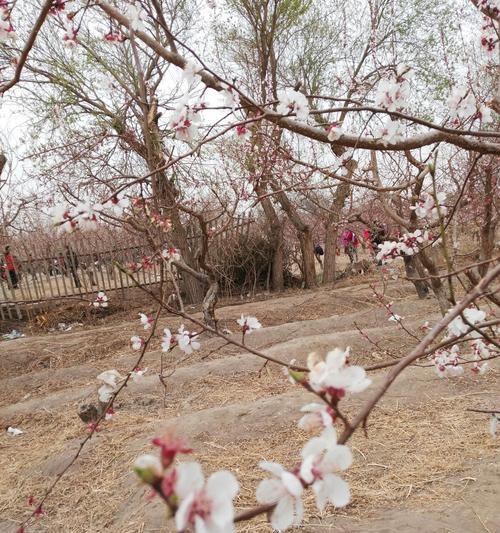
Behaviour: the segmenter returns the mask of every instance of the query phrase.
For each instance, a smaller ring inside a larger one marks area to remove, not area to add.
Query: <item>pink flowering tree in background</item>
[[[342,477],[354,459],[347,443],[354,432],[365,425],[374,407],[403,369],[426,357],[440,378],[459,376],[467,365],[479,376],[487,371],[487,361],[498,356],[495,282],[500,272],[495,239],[497,216],[495,194],[500,148],[498,126],[499,5],[495,0],[444,2],[363,2],[363,6],[284,0],[235,1],[179,4],[165,0],[52,0],[38,3],[0,0],[0,93],[25,104],[34,124],[23,155],[34,165],[40,198],[59,232],[83,231],[112,223],[144,237],[155,251],[139,264],[119,266],[133,280],[154,262],[162,266],[159,294],[145,289],[158,308],[154,315],[140,313],[130,344],[139,353],[135,365],[124,375],[112,368],[96,376],[96,403],[79,416],[89,422],[89,432],[71,462],[37,502],[35,511],[21,526],[43,513],[43,504],[104,420],[112,418],[114,401],[130,380],[137,381],[148,371],[140,365],[152,339],[159,337],[163,355],[177,349],[187,357],[200,348],[200,336],[204,331],[269,362],[282,365],[289,380],[308,391],[314,401],[304,406],[300,427],[315,433],[289,467],[267,462],[259,464],[264,473],[255,493],[256,506],[238,513],[233,502],[241,487],[233,473],[221,471],[205,476],[197,461],[176,462],[177,456],[193,452],[174,430],[152,441],[160,453],[138,456],[133,470],[166,503],[178,531],[215,532],[234,531],[234,524],[266,513],[273,528],[283,530],[303,522],[303,493],[312,489],[320,513],[328,503],[341,508],[350,502],[349,486]],[[389,303],[379,298],[390,319],[414,338],[415,346],[405,357],[365,369],[349,363],[349,349],[307,355],[307,366],[286,364],[246,345],[246,337],[261,326],[258,317],[240,316],[241,341],[218,330],[215,313],[220,281],[210,255],[215,221],[257,205],[262,209],[273,247],[273,288],[282,290],[284,219],[293,227],[299,242],[304,286],[316,286],[313,232],[304,205],[313,200],[322,211],[326,235],[325,282],[335,281],[335,256],[338,226],[366,202],[376,202],[395,229],[376,247],[376,260],[384,265],[403,257],[407,276],[421,292],[423,282],[432,289],[443,318],[417,336],[409,331]],[[472,206],[482,219],[478,245],[465,264],[458,262],[457,232]],[[177,331],[156,331],[161,312],[177,315],[185,321]],[[366,391],[367,400],[355,416],[345,416],[349,396]],[[203,302],[203,322],[186,313],[183,302]],[[189,245],[187,225],[194,224],[202,239],[198,250]],[[389,367],[379,386],[372,387],[367,371]],[[101,291],[90,305],[106,309],[113,300]],[[459,20],[464,10],[470,15],[466,25],[448,30],[449,19]],[[446,28],[449,41],[436,45],[436,24]],[[491,432],[496,433],[497,411],[492,411]],[[179,287],[174,270],[182,272],[183,288]],[[219,162],[223,160],[230,178],[220,172]]]

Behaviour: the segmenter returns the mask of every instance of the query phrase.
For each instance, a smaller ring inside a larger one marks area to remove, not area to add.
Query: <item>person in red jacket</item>
[[[10,246],[6,246],[4,255],[5,263],[9,276],[11,285],[14,289],[18,289],[18,276],[16,270],[14,257],[10,251]]]

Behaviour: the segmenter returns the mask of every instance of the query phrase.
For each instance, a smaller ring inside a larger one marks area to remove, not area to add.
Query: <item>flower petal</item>
[[[274,462],[264,461],[262,461],[258,464],[260,468],[269,472],[279,477],[285,471],[282,465],[278,463]]]
[[[285,488],[289,493],[295,497],[301,496],[303,489],[302,483],[300,481],[297,476],[289,472],[284,471],[281,476],[282,482]]]
[[[188,462],[182,463],[177,467],[177,472],[178,476],[175,488],[176,493],[181,499],[187,497],[190,493],[194,493],[202,488],[204,484],[204,476],[200,464],[195,462]]]
[[[281,498],[273,511],[271,515],[271,524],[274,529],[281,531],[286,529],[292,525],[294,521],[294,499],[290,496],[285,496]]]
[[[285,490],[281,481],[277,479],[266,479],[261,481],[257,487],[256,494],[256,498],[259,503],[268,504],[275,503],[285,494]]]

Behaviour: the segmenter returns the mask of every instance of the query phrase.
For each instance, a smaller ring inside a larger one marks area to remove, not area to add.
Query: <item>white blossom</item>
[[[315,403],[311,403],[301,407],[301,412],[305,412],[306,414],[302,416],[298,423],[298,427],[306,431],[310,432],[332,426],[334,421],[332,417],[333,412],[331,408],[324,404]]]
[[[141,7],[134,4],[128,4],[127,8],[125,16],[126,16],[130,23],[132,30],[137,31],[145,31],[144,21],[145,21],[147,16],[145,12]]]
[[[100,291],[97,295],[96,299],[93,303],[94,308],[95,307],[101,307],[105,308],[109,306],[109,301],[107,296],[104,291]]]
[[[328,135],[327,137],[329,141],[334,141],[340,139],[345,132],[344,131],[342,127],[339,123],[334,122],[328,127],[327,131]]]
[[[9,19],[9,15],[8,10],[0,10],[0,43],[4,43],[10,40],[15,40],[15,31]]]
[[[441,192],[436,194],[437,200],[437,204],[434,197],[434,196],[428,193],[424,192],[415,206],[411,206],[410,209],[415,210],[416,215],[420,218],[427,218],[434,221],[439,219],[439,212],[443,218],[447,213],[447,208],[443,204],[446,198],[446,194]]]
[[[140,324],[143,325],[145,331],[151,329],[154,319],[151,315],[147,315],[143,313],[139,313]]]
[[[436,373],[439,378],[450,377],[454,377],[464,374],[464,369],[459,363],[459,358],[460,354],[458,345],[455,345],[448,349],[439,350],[431,357],[434,363]]]
[[[398,67],[396,78],[382,79],[377,86],[377,91],[375,97],[375,105],[391,111],[396,111],[401,110],[406,107],[410,92],[410,88],[408,80],[409,69],[405,65]]]
[[[180,261],[181,257],[180,250],[174,247],[167,247],[169,248],[164,248],[161,253],[162,257],[166,259],[168,261]]]
[[[272,462],[262,462],[258,465],[263,469],[273,474],[274,478],[262,480],[257,487],[256,496],[257,501],[262,504],[276,504],[270,515],[270,522],[273,528],[279,531],[284,530],[293,525],[299,526],[302,521],[303,515],[303,506],[302,499],[303,487],[301,482],[298,477],[284,469],[280,464]]]
[[[337,444],[337,438],[335,428],[331,426],[324,430],[321,436],[311,439],[304,447],[302,451],[303,460],[300,470],[300,476],[306,483],[311,484],[316,497],[316,504],[321,513],[326,505],[328,501],[337,507],[342,507],[348,504],[350,500],[350,494],[349,485],[336,473],[346,470],[352,463],[352,453],[347,446]]]
[[[175,516],[175,523],[178,531],[184,531],[189,527],[196,533],[230,533],[234,531],[234,513],[233,500],[239,491],[239,485],[234,475],[227,471],[216,472],[210,476],[206,482],[200,465],[194,462],[180,463],[177,469],[177,480],[175,486],[175,492],[181,501]]]
[[[470,117],[476,113],[476,101],[472,92],[468,90],[468,88],[464,86],[457,86],[453,88],[451,95],[447,98],[447,103],[450,109],[450,116],[455,119],[459,119],[463,120]]]
[[[249,316],[245,316],[242,314],[239,320],[237,318],[237,322],[245,333],[250,333],[255,330],[260,329],[262,326],[256,317]]]
[[[291,113],[295,113],[297,120],[306,121],[309,114],[309,106],[305,95],[297,91],[286,89],[286,90],[278,92],[278,97],[279,103],[277,107],[277,112],[283,115],[287,115]]]
[[[143,369],[135,368],[130,374],[130,376],[133,382],[137,383],[141,381],[145,373],[147,372],[148,368]]]
[[[140,350],[144,345],[144,341],[141,337],[137,336],[132,336],[130,340],[131,341],[131,345],[133,350]]]
[[[163,352],[168,352],[170,348],[172,339],[172,335],[170,329],[166,328],[165,328],[163,332],[161,347],[161,348]]]
[[[309,354],[307,362],[309,370],[309,383],[313,390],[317,392],[325,392],[329,393],[333,390],[335,394],[355,393],[362,392],[371,384],[371,380],[366,377],[366,372],[362,367],[348,364],[347,359],[349,352],[349,348],[342,350],[337,348],[329,352],[324,360],[318,357],[315,353]]]
[[[183,77],[190,86],[193,82],[198,83],[201,79],[198,73],[203,69],[197,65],[193,62],[188,60],[185,65],[183,69]]]
[[[463,321],[461,316],[457,316],[448,324],[447,328],[448,336],[453,337],[458,337],[468,332],[470,328],[467,324]],[[472,308],[466,308],[463,312],[465,319],[474,325],[479,322],[484,321],[486,317],[486,313],[480,309]],[[480,335],[474,331],[470,333],[473,336]]]
[[[188,142],[192,141],[198,135],[199,112],[198,114],[199,108],[188,104],[186,99],[183,99],[174,111],[168,124],[168,128],[174,129],[176,138]]]
[[[163,468],[160,459],[156,456],[149,454],[144,454],[136,458],[133,467],[133,469],[136,473],[143,481],[147,483],[151,483],[162,476],[163,472]]]
[[[184,325],[181,325],[176,336],[176,339],[179,347],[182,351],[188,355],[192,354],[194,350],[198,350],[200,347],[200,343],[196,340],[198,337],[196,333],[191,333],[184,329]]]
[[[383,144],[392,144],[396,143],[400,141],[404,138],[403,127],[400,122],[393,121],[389,118],[387,118],[382,125],[379,126],[374,132],[374,137],[382,140]]]

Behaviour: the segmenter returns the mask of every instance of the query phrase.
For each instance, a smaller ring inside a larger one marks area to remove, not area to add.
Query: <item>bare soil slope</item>
[[[65,532],[147,532],[172,530],[160,502],[146,499],[146,489],[139,485],[129,469],[136,455],[151,450],[150,438],[173,425],[190,440],[207,472],[228,467],[238,476],[242,489],[237,504],[241,510],[254,504],[255,485],[263,477],[257,466],[260,460],[275,460],[293,468],[308,436],[296,428],[300,406],[312,400],[309,394],[289,384],[277,365],[263,367],[262,360],[213,338],[203,336],[202,349],[185,360],[175,349],[166,362],[173,373],[168,379],[166,392],[159,382],[160,354],[157,343],[146,357],[147,377],[140,383],[130,385],[117,401],[117,415],[102,428],[58,486],[45,507],[47,515],[31,526],[30,531]],[[367,438],[360,432],[350,442],[356,462],[345,476],[352,488],[353,502],[343,510],[329,509],[320,517],[310,496],[306,499],[307,518],[301,530],[313,533],[325,531],[365,532],[500,532],[498,443],[487,433],[487,419],[464,409],[500,404],[497,367],[487,374],[478,378],[469,371],[463,377],[448,381],[439,381],[431,368],[412,368],[397,381],[370,419]],[[130,336],[140,331],[136,320],[57,334],[42,335],[0,343],[0,420],[3,427],[18,426],[26,433],[19,437],[0,434],[0,531],[15,531],[17,523],[29,513],[28,496],[39,497],[76,451],[86,429],[76,414],[78,403],[96,398],[96,374],[107,369],[130,370],[136,357],[127,344]],[[352,346],[353,362],[369,365],[406,353],[415,342],[399,329],[376,304],[370,288],[366,284],[333,290],[327,288],[220,308],[219,321],[239,338],[235,321],[243,313],[257,316],[265,327],[246,338],[249,344],[287,362],[294,358],[303,363],[309,351],[323,352],[336,346]],[[437,319],[434,300],[418,301],[409,285],[394,282],[387,289],[396,311],[416,335],[423,321]],[[371,390],[344,401],[347,413],[354,414]],[[243,531],[271,531],[263,518],[238,526]],[[162,318],[162,324],[174,329],[181,323],[177,318]],[[385,372],[373,372],[374,388]]]

